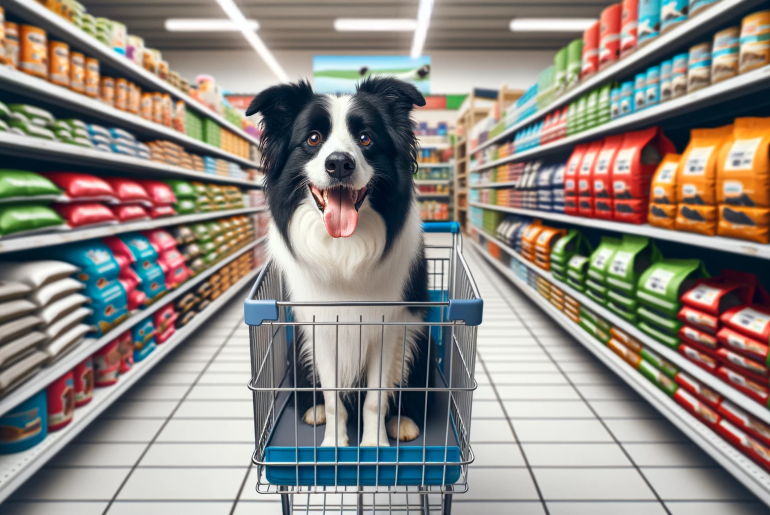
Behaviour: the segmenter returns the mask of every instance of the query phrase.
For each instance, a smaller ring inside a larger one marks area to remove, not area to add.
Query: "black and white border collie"
[[[272,218],[267,247],[275,265],[282,270],[288,296],[293,302],[407,301],[428,302],[428,282],[420,215],[413,184],[418,147],[411,115],[414,106],[425,106],[424,98],[414,86],[390,77],[362,79],[354,95],[318,95],[306,81],[270,87],[254,98],[246,114],[261,113],[263,162],[266,174],[265,191]],[[425,326],[382,325],[303,326],[300,334],[297,387],[351,388],[427,387],[436,350],[430,351]],[[361,446],[388,446],[388,436],[410,441],[418,437],[425,407],[424,392],[345,394],[336,397],[334,391],[325,391],[314,400],[312,391],[297,394],[305,423],[327,425],[322,446],[349,446],[347,430],[348,413],[362,415]],[[403,307],[293,307],[297,322],[383,322],[424,322],[425,310]]]

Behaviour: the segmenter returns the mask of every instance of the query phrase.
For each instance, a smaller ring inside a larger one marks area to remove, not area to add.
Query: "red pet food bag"
[[[565,195],[565,214],[572,215],[577,215],[578,210],[577,205],[578,185],[578,172],[584,155],[588,147],[588,144],[580,144],[575,146],[572,154],[567,163],[564,173]]]
[[[73,228],[77,228],[91,225],[111,223],[117,223],[118,219],[112,211],[107,206],[97,203],[71,203],[69,204],[56,204],[53,206],[57,213],[66,220],[68,225]]]
[[[62,189],[65,194],[65,201],[88,202],[98,202],[117,203],[116,196],[110,185],[99,177],[87,174],[67,172],[48,172],[42,174]]]
[[[687,374],[680,371],[675,377],[675,381],[681,388],[686,390],[714,408],[718,407],[722,401],[721,395],[707,387]]]
[[[762,305],[753,304],[748,306],[737,306],[728,310],[721,315],[720,319],[723,324],[737,332],[745,335],[752,339],[764,344],[770,343],[770,307]]]
[[[146,220],[150,219],[150,215],[146,209],[142,205],[136,204],[124,204],[116,206],[111,206],[111,210],[119,222],[124,222],[140,220]]]
[[[638,0],[623,0],[622,5],[620,43],[620,55],[624,56],[635,49],[637,45],[638,17]]]
[[[581,65],[581,78],[585,78],[595,73],[599,70],[599,50],[600,28],[600,22],[597,21],[583,32],[583,43]]]
[[[115,339],[105,345],[93,355],[94,383],[96,387],[104,387],[112,385],[117,382],[120,369],[120,356],[118,352],[119,339]]]
[[[674,146],[658,127],[652,127],[644,130],[625,133],[621,148],[617,152],[612,170],[612,178],[614,198],[614,212],[613,217],[615,221],[638,224],[647,223],[647,217],[651,180],[660,162],[665,154],[675,152]]]
[[[617,153],[623,141],[623,135],[607,136],[603,141],[601,150],[595,160],[593,174],[593,181],[594,217],[609,220],[613,220],[613,193],[611,173]]]
[[[767,366],[738,354],[726,348],[720,348],[717,352],[719,359],[723,364],[750,379],[762,384],[768,384],[768,378],[770,375]]]
[[[143,179],[137,181],[145,190],[149,194],[154,206],[158,206],[176,204],[177,200],[170,186],[163,182],[156,180]]]
[[[723,418],[719,423],[717,427],[717,432],[726,440],[745,454],[760,465],[766,470],[770,471],[770,450],[761,441],[750,436],[729,421]]]
[[[592,187],[594,163],[602,147],[602,140],[590,143],[582,158],[578,172],[577,181],[578,203],[578,215],[585,217],[593,217],[593,198]]]
[[[680,353],[686,358],[705,370],[711,373],[715,373],[720,363],[713,357],[706,353],[685,344],[681,344],[678,349]]]
[[[761,343],[735,331],[727,327],[723,327],[716,335],[719,342],[726,348],[757,361],[767,364],[768,353],[769,345]]]
[[[130,330],[129,330],[118,337],[118,351],[120,362],[120,366],[119,370],[120,374],[124,374],[131,370],[134,364],[133,354],[134,350],[132,335]]]
[[[163,217],[174,216],[177,214],[173,206],[169,205],[163,205],[161,206],[155,206],[151,208],[150,213],[150,218],[154,219]]]
[[[740,429],[759,439],[766,445],[770,445],[770,425],[766,424],[765,422],[761,421],[729,401],[724,400],[717,410],[721,416],[729,421]]]
[[[599,56],[599,63],[600,69],[602,69],[618,60],[620,53],[620,39],[622,4],[613,4],[603,10],[600,16],[600,33]]]
[[[102,179],[110,185],[116,198],[120,204],[141,204],[147,207],[152,207],[152,200],[149,195],[139,183],[133,180],[124,178],[107,177]]]
[[[142,232],[142,234],[147,237],[159,255],[174,249],[176,249],[176,241],[165,229],[154,229],[156,230]]]
[[[694,416],[714,430],[721,419],[719,414],[704,402],[684,389],[680,387],[674,394],[674,400]]]
[[[717,370],[716,375],[728,384],[740,391],[761,404],[767,406],[770,395],[770,391],[766,384],[761,384],[748,378],[742,374],[734,371],[727,367],[722,366]]]
[[[679,337],[686,343],[700,350],[704,350],[711,355],[719,348],[718,339],[714,336],[687,325],[683,325],[679,331]]]

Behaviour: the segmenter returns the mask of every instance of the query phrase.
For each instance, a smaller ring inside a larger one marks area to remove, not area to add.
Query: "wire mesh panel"
[[[453,235],[452,246],[428,247],[426,254],[430,298],[422,302],[294,302],[287,300],[280,267],[268,262],[246,302],[247,322],[250,326],[252,376],[249,386],[253,393],[256,448],[252,459],[259,469],[257,490],[262,493],[294,494],[293,505],[286,494],[284,510],[339,513],[349,510],[343,499],[353,498],[357,513],[449,513],[451,494],[467,491],[467,470],[474,457],[469,443],[476,346],[476,325],[481,322],[481,299],[461,253],[460,235]],[[437,494],[438,504],[430,508],[431,494]],[[418,512],[410,506],[409,495],[414,496]],[[337,503],[325,504],[332,494]],[[300,493],[307,501],[303,508]],[[308,502],[322,498],[321,504]]]

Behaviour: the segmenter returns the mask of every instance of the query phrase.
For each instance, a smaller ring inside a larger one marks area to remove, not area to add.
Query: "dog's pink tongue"
[[[328,198],[324,212],[324,220],[327,231],[333,238],[348,237],[352,235],[356,228],[358,220],[358,213],[355,207],[352,196],[353,191],[346,188],[333,188],[328,191]]]

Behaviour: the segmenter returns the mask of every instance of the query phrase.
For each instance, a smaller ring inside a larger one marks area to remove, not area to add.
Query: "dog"
[[[429,301],[428,280],[419,209],[413,183],[418,147],[411,113],[415,105],[426,105],[423,96],[414,86],[391,77],[369,77],[357,84],[355,95],[316,95],[307,81],[272,86],[255,97],[245,114],[260,114],[266,199],[272,216],[267,245],[268,252],[282,272],[288,297],[293,302],[398,301],[412,303]],[[300,326],[297,342],[297,374],[294,380],[297,387],[338,388],[425,388],[430,384],[436,350],[424,326],[382,325],[382,321],[424,323],[425,310],[406,306],[351,306],[341,307],[293,306],[294,321],[305,323],[348,322],[356,325],[324,325]],[[362,447],[389,446],[388,435],[406,442],[418,438],[427,400],[424,391],[383,392],[367,390],[365,394],[324,390],[314,398],[314,392],[297,392],[298,411],[308,425],[326,424],[322,447],[348,446],[347,418],[361,414],[363,432],[359,439]],[[381,325],[358,325],[360,321]]]

